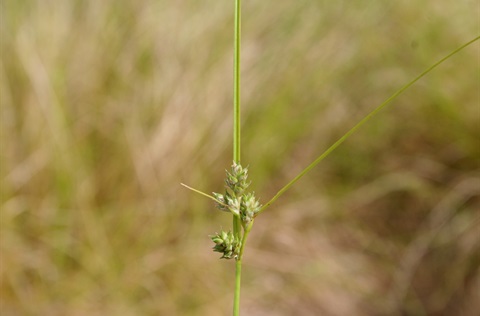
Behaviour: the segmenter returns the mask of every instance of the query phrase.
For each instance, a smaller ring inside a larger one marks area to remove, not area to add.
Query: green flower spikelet
[[[223,254],[221,258],[228,259],[237,258],[241,248],[241,242],[239,238],[234,236],[233,232],[229,231],[229,232],[222,231],[214,235],[210,236],[211,240],[215,243],[213,250]]]
[[[250,184],[248,181],[248,168],[244,168],[239,164],[234,161],[230,171],[226,171],[225,190],[224,194],[212,192],[216,202],[216,207],[222,211],[231,212],[235,217],[239,218],[244,229],[249,226],[256,214],[262,208],[254,193],[249,193],[245,192]],[[241,248],[241,236],[230,232],[222,232],[210,237],[215,244],[213,248],[215,252],[223,253],[222,258],[230,259],[237,258]]]

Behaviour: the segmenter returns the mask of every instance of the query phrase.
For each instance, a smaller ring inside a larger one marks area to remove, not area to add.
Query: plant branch
[[[381,104],[378,106],[353,127],[308,166],[286,185],[276,193],[274,197],[265,204],[256,215],[257,216],[273,203],[291,187],[295,183],[318,164],[362,126],[377,114],[387,105],[420,79],[451,57],[469,45],[480,39],[480,36],[477,37],[469,41],[453,51],[435,63],[424,71],[414,79],[405,85],[388,98]]]
[[[239,254],[238,259],[239,260],[241,261],[243,257],[244,250],[246,242],[247,239],[253,225],[254,220],[253,220],[247,225],[242,238],[241,246]]]

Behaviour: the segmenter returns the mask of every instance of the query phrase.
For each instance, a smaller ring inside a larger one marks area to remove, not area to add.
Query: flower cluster
[[[257,212],[260,210],[261,206],[258,200],[257,201],[253,193],[248,193],[241,197],[240,208],[240,217],[245,226],[246,225],[249,224],[252,220]]]
[[[237,258],[240,252],[241,242],[239,238],[237,237],[230,231],[229,232],[221,231],[221,233],[217,233],[214,235],[210,236],[211,240],[216,244],[213,248],[214,252],[219,252],[223,254],[221,258],[230,259]]]
[[[234,161],[231,168],[231,172],[226,171],[226,177],[225,181],[226,187],[231,189],[236,196],[241,196],[246,189],[247,189],[250,184],[247,180],[248,176],[248,168],[244,168],[239,164]]]
[[[254,193],[247,193],[245,192],[250,184],[247,180],[248,178],[248,169],[234,162],[230,171],[226,171],[225,190],[224,194],[214,192],[213,196],[216,201],[216,207],[223,211],[230,212],[239,219],[243,227],[244,231],[249,231],[254,217],[261,207],[261,205],[255,197]],[[227,232],[223,231],[210,237],[215,244],[213,248],[215,252],[223,253],[222,258],[230,259],[239,257],[242,243],[240,232]]]
[[[251,183],[247,182],[248,174],[248,168],[244,168],[239,164],[234,161],[230,172],[226,170],[226,178],[225,182],[226,186],[225,194],[215,193],[214,191],[213,195],[217,201],[216,205],[220,210],[230,212],[241,219],[243,227],[245,227],[251,222],[255,215],[260,209],[261,205],[255,197],[254,193],[245,193],[245,191]]]

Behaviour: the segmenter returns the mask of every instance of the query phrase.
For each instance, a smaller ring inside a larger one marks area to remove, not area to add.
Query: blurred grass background
[[[208,234],[230,226],[230,216],[214,210],[212,202],[180,187],[180,181],[208,192],[221,190],[224,172],[232,160],[232,104],[233,1],[35,0],[1,0],[1,52],[0,69],[1,135],[0,310],[2,315],[229,315],[231,308],[234,266],[211,252]],[[473,315],[480,310],[480,162],[480,43],[475,43],[442,65],[409,90],[311,172],[256,221],[244,260],[242,311],[244,315]],[[374,107],[438,59],[480,33],[480,5],[474,0],[446,1],[278,1],[244,1],[242,65],[242,161],[249,166],[255,190],[264,202]]]

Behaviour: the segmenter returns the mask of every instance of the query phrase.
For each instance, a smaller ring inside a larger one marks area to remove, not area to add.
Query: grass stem
[[[236,261],[235,282],[235,291],[234,296],[233,315],[235,316],[239,316],[240,314],[240,300],[241,280],[242,261],[243,260],[239,259]]]
[[[241,117],[240,94],[240,64],[241,32],[241,0],[235,0],[235,6],[234,49],[234,117],[233,145],[233,159],[236,163],[240,163],[241,141]]]
[[[451,57],[474,42],[480,39],[480,35],[476,37],[456,49],[435,63],[424,71],[414,79],[405,85],[393,94],[378,106],[348,131],[322,154],[303,170],[299,174],[276,193],[274,197],[269,200],[260,210],[256,215],[257,216],[273,203],[295,183],[318,164],[362,126],[377,114],[387,105],[415,83],[438,66]]]
[[[252,220],[245,230],[242,238],[241,249],[239,255],[239,256],[236,261],[236,275],[235,288],[233,314],[235,316],[239,316],[240,308],[240,300],[241,280],[241,276],[242,262],[245,245],[249,234],[253,225],[253,220]]]
[[[236,163],[240,163],[241,154],[241,117],[240,94],[240,71],[241,27],[241,0],[235,0],[234,37],[234,94],[233,98],[234,108],[234,112],[233,151],[233,159]],[[235,285],[235,289],[233,309],[233,315],[238,316],[240,312],[240,300],[241,278],[241,270],[242,264],[241,257],[239,257],[236,262]],[[235,235],[239,237],[241,234],[241,222],[239,218],[233,215],[233,231]]]

